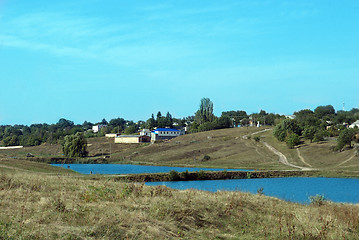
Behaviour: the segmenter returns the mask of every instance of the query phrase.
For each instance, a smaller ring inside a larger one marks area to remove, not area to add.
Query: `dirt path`
[[[299,148],[295,149],[297,150],[297,153],[300,160],[306,165],[310,167],[312,167],[309,163],[308,164],[302,156],[301,156]]]
[[[291,167],[298,168],[301,170],[306,170],[306,171],[310,170],[314,170],[313,168],[303,167],[299,166],[289,163],[285,155],[267,143],[266,142],[262,142],[268,149],[278,156],[279,156],[279,162],[283,164]]]
[[[243,139],[247,139],[249,135],[250,136],[255,135],[261,133],[272,130],[273,129],[265,129],[263,130],[249,134],[242,136]]]
[[[354,154],[346,160],[342,162],[335,166],[338,167],[352,160],[355,156],[355,154]]]

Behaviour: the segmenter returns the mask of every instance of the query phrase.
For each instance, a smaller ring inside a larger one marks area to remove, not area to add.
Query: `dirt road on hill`
[[[249,134],[242,136],[243,139],[247,139],[249,135],[250,136],[255,135],[261,133],[272,130],[273,129],[265,129],[263,130]]]
[[[336,167],[338,167],[352,160],[355,156],[355,154],[354,154],[346,160],[338,164]]]
[[[315,170],[315,169],[307,167],[303,167],[299,166],[289,163],[285,155],[267,143],[266,142],[262,142],[268,149],[278,156],[279,156],[279,162],[285,165],[296,168],[300,168],[299,169],[304,171]]]
[[[306,165],[310,167],[312,167],[309,163],[308,164],[302,156],[301,156],[299,148],[296,149],[298,156],[302,162]]]

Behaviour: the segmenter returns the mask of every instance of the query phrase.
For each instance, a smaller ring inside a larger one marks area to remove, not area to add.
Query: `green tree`
[[[249,117],[248,116],[246,112],[241,110],[237,110],[239,111],[232,111],[222,112],[221,118],[222,117],[228,117],[233,121],[233,125],[238,126],[240,123],[241,125],[241,120],[242,120]]]
[[[156,122],[154,118],[152,118],[154,117],[150,118],[147,120],[145,125],[147,129],[152,129],[156,126]],[[153,114],[152,115],[153,117]]]
[[[298,135],[298,137],[301,133],[301,129],[296,120],[290,119],[285,119],[275,126],[273,133],[276,138],[280,141],[285,141],[287,136],[292,133],[294,133]]]
[[[72,128],[74,125],[73,121],[67,120],[63,118],[59,119],[59,120],[57,124],[56,124],[58,128],[64,129],[67,128]]]
[[[308,109],[304,109],[297,112],[293,112],[296,117],[296,119],[301,127],[310,126],[314,126],[318,127],[319,126],[321,122],[319,118],[316,116],[314,112]]]
[[[137,130],[135,125],[131,125],[127,127],[124,131],[125,134],[127,135],[136,133]]]
[[[157,113],[157,117],[156,119],[158,122],[158,118],[159,120],[162,116],[161,112],[160,111]]]
[[[190,132],[194,133],[197,132],[198,132],[198,130],[199,126],[197,122],[193,122],[190,126]]]
[[[117,118],[110,120],[110,121],[108,125],[114,127],[121,127],[123,129],[126,123],[126,121],[122,118]]]
[[[166,120],[166,126],[172,128],[173,126],[173,117],[172,116],[168,111],[165,118]]]
[[[317,130],[314,126],[305,126],[305,127],[302,133],[303,137],[309,140],[311,141],[309,142],[312,142],[315,134],[316,134]]]
[[[208,98],[202,98],[200,103],[200,107],[198,111],[195,114],[195,121],[199,124],[201,124],[207,122],[211,122],[214,120],[213,107],[213,102]]]
[[[101,124],[105,126],[109,124],[108,123],[106,119],[105,118],[103,119],[102,120],[99,124]]]
[[[335,110],[333,106],[331,105],[328,105],[324,106],[318,106],[314,111],[315,115],[320,118],[328,117],[326,118],[330,119],[335,113]]]
[[[63,148],[63,152],[66,157],[85,157],[88,155],[87,148],[87,142],[83,134],[78,132],[74,135],[68,135],[64,137]]]
[[[214,125],[215,129],[220,129],[227,128],[231,127],[232,124],[230,118],[226,116],[221,116],[220,118],[216,118],[214,122]]]
[[[350,124],[354,122],[355,121],[355,117],[353,113],[350,111],[338,111],[334,119],[334,122],[337,124],[348,123]]]
[[[168,126],[168,123],[166,117],[162,117],[162,116],[158,118],[157,119],[157,127],[160,128],[164,128]]]
[[[346,129],[348,128],[341,130],[339,135],[337,139],[337,148],[338,150],[343,149],[347,144],[350,148],[351,147],[351,143],[353,140],[353,138],[356,133],[356,129]]]
[[[214,130],[215,128],[215,124],[212,122],[207,122],[200,124],[197,129],[199,129],[197,130],[201,132],[203,131],[207,131]]]
[[[326,136],[326,132],[325,130],[319,129],[319,130],[315,132],[313,139],[313,142],[318,142],[323,141],[325,136]]]
[[[114,127],[111,131],[111,133],[121,133],[123,131],[122,127],[118,126]]]
[[[300,139],[299,135],[298,135],[295,133],[291,133],[287,136],[286,141],[286,143],[289,148],[294,148],[294,146],[296,146],[300,144]]]
[[[18,146],[20,141],[19,142],[19,137],[16,135],[11,135],[13,136],[9,136],[3,139],[3,142],[5,146]]]
[[[82,125],[83,129],[86,130],[91,129],[94,124],[90,122],[86,121],[84,121],[84,123]]]

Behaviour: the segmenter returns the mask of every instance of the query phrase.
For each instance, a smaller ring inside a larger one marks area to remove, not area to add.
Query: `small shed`
[[[150,142],[151,140],[152,139],[148,136],[142,135],[121,135],[116,137],[115,138],[115,143],[135,143]]]

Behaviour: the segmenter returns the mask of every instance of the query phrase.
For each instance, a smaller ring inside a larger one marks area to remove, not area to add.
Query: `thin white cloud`
[[[140,64],[152,63],[160,61],[167,61],[182,57],[188,56],[191,51],[199,51],[193,47],[187,45],[179,40],[167,38],[158,33],[158,29],[152,29],[141,21],[138,23],[109,23],[102,19],[81,18],[63,13],[54,13],[42,12],[28,14],[5,21],[1,24],[4,26],[0,31],[0,45],[4,47],[11,47],[24,49],[32,51],[42,51],[59,56],[67,56],[81,58],[91,58],[124,66],[128,66]]]
[[[71,12],[36,12],[10,17],[5,15],[0,26],[0,46],[20,48],[32,51],[42,51],[59,56],[70,56],[80,58],[88,58],[123,66],[133,66],[160,63],[165,64],[169,62],[194,56],[207,56],[220,55],[223,50],[221,45],[212,45],[216,38],[224,38],[236,36],[239,40],[236,44],[236,48],[241,48],[241,43],[272,30],[267,27],[270,23],[265,23],[258,18],[238,15],[227,17],[225,13],[237,5],[245,7],[246,3],[229,3],[214,7],[210,5],[202,8],[187,8],[179,10],[171,5],[167,4],[161,4],[148,7],[145,6],[133,9],[144,13],[135,19],[133,15],[129,16],[125,15],[118,19],[109,19],[98,17],[81,17]],[[200,21],[196,18],[202,15],[206,16],[207,21]],[[219,19],[213,18],[218,12],[221,17]]]

